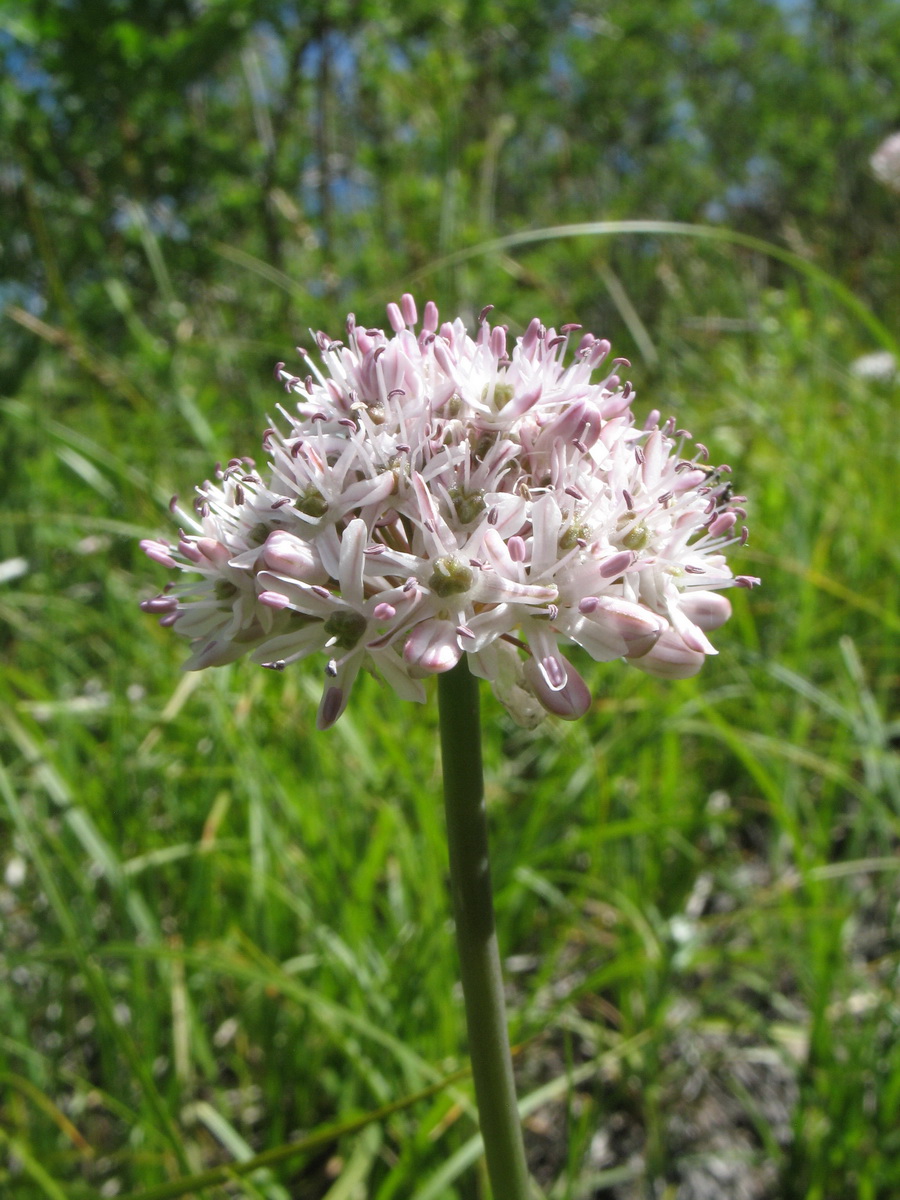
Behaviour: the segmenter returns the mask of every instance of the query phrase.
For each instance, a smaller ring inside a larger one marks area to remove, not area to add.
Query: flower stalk
[[[505,1012],[502,977],[494,917],[482,767],[478,682],[464,656],[452,670],[439,676],[439,706],[443,772],[452,897],[465,1006],[470,1056],[488,1172],[495,1200],[528,1200],[531,1195],[515,1092]]]

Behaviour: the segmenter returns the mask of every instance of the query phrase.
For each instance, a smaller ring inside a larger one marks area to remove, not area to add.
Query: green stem
[[[478,680],[471,675],[465,656],[453,670],[439,676],[439,703],[443,772],[452,894],[473,1077],[487,1165],[495,1200],[528,1200],[531,1195],[513,1079],[491,888],[487,825],[483,791]]]

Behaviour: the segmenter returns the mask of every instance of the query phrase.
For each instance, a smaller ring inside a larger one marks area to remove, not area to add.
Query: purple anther
[[[481,311],[478,318],[478,325],[482,324],[493,310],[495,306],[491,304],[487,304]]]
[[[634,450],[635,458],[639,465],[643,465],[645,461],[645,456],[643,450],[639,447],[635,445]]]
[[[467,625],[461,624],[456,627],[456,632],[459,637],[471,639],[475,639],[476,635]]]
[[[696,575],[706,573],[704,568],[691,564],[687,564],[683,567],[686,573]]]
[[[629,511],[633,511],[635,507],[634,501],[632,495],[627,489],[623,489],[622,492],[623,499]]]
[[[170,513],[174,513],[177,506],[178,500],[178,495],[174,493],[170,500],[168,505]]]
[[[179,619],[180,613],[176,611],[163,615],[159,620],[159,625],[165,628],[172,627],[177,621]]]
[[[566,334],[579,330],[583,327],[579,324],[573,323],[568,323],[561,326],[560,329],[561,333]]]
[[[754,577],[741,575],[736,577],[734,581],[736,586],[749,589],[759,585],[761,581],[758,577]]]
[[[178,606],[178,602],[176,598],[171,596],[160,596],[142,601],[139,606],[143,612],[151,614],[160,614],[169,613],[175,611]]]
[[[578,606],[579,612],[583,615],[589,615],[595,612],[600,606],[600,599],[595,596],[587,596],[580,601]]]
[[[673,498],[674,492],[668,491],[658,496],[658,503],[665,508],[670,503]]]
[[[312,375],[307,375],[304,380],[304,386],[308,394],[312,395],[314,388],[314,381]]]
[[[546,342],[546,347],[548,351],[552,350],[558,346],[565,344],[567,340],[565,336],[558,335]]]
[[[548,606],[547,611],[548,617],[551,622],[555,621],[558,617],[559,613],[559,607],[551,602]]]
[[[747,543],[749,536],[749,530],[747,526],[743,526],[741,530],[740,539],[740,545],[743,546]]]
[[[614,368],[621,366],[631,367],[631,361],[624,357],[618,357],[613,359],[610,365]]]
[[[324,587],[320,585],[312,585],[310,589],[313,593],[321,599],[331,599],[331,593]]]
[[[487,517],[487,521],[490,526],[496,526],[499,519],[499,509],[495,506],[488,511]]]
[[[386,549],[385,544],[373,543],[365,548],[364,553],[367,556],[378,556],[384,553]]]
[[[675,434],[676,437],[683,438],[688,440],[692,440],[692,434],[688,431],[684,429],[676,429]]]
[[[565,493],[574,499],[579,500],[584,499],[583,494],[578,488],[571,484],[569,484],[564,488]]]

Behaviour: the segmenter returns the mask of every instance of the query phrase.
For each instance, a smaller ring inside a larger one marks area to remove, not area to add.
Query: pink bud
[[[705,656],[702,652],[689,649],[675,631],[670,628],[663,633],[649,652],[633,661],[635,666],[649,674],[662,678],[675,679],[687,678],[698,673],[704,664]]]
[[[451,670],[459,660],[462,654],[455,625],[448,621],[432,618],[421,622],[413,629],[404,646],[403,657],[409,666],[426,673],[441,673]]]
[[[562,686],[553,688],[548,683],[544,669],[531,657],[524,665],[523,669],[525,677],[540,703],[550,712],[566,720],[576,720],[585,714],[591,705],[591,695],[584,681],[571,665],[560,660],[555,660],[555,674],[562,672],[564,679]]]
[[[417,321],[417,310],[414,297],[409,293],[405,293],[401,298],[401,306],[403,315],[408,326],[414,326]]]
[[[691,590],[684,594],[680,602],[680,607],[690,620],[702,630],[706,631],[715,630],[725,623],[731,616],[732,608],[728,599],[719,593],[705,590]]]
[[[267,567],[273,571],[310,584],[324,584],[329,576],[313,546],[285,530],[276,530],[269,535],[263,547],[263,558]]]

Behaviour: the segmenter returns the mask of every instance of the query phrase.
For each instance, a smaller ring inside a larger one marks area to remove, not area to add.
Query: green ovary
[[[296,500],[295,506],[298,511],[310,517],[317,518],[324,516],[328,508],[327,500],[314,485],[310,485]]]
[[[351,650],[356,646],[365,631],[367,624],[366,618],[357,612],[335,612],[325,621],[324,629],[330,638],[334,638],[338,647],[344,650]]]
[[[436,559],[432,575],[428,582],[429,587],[440,599],[466,592],[470,589],[474,581],[474,571],[459,558],[452,556]]]
[[[485,510],[484,494],[483,490],[473,491],[468,492],[462,488],[457,486],[449,488],[449,496],[454,506],[457,518],[463,524],[467,524],[477,519]]]
[[[590,542],[592,535],[592,531],[590,526],[585,522],[575,520],[560,538],[558,543],[560,550],[566,551],[572,549],[577,545],[579,541],[586,542]]]
[[[650,540],[650,531],[644,523],[638,523],[623,537],[622,542],[625,547],[633,551],[639,551],[645,549]]]

